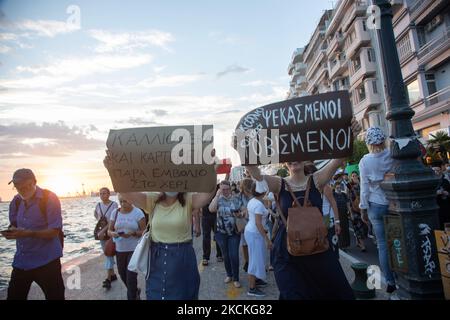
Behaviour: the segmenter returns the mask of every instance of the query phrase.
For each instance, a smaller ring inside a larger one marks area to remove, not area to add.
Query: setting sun
[[[51,190],[59,196],[73,196],[78,194],[76,193],[82,194],[83,190],[83,186],[81,180],[78,178],[70,175],[70,174],[61,172],[57,174],[53,174],[49,176],[43,181],[42,186]]]

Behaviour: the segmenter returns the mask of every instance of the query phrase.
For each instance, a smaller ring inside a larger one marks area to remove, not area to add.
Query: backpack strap
[[[293,192],[291,188],[291,187],[287,181],[285,181],[287,188],[291,195],[293,199],[293,204],[294,202],[296,206],[301,207],[302,207],[302,206]],[[307,191],[309,195],[309,188],[307,188]],[[305,199],[306,201],[306,197],[307,193],[305,193]]]
[[[47,225],[48,225],[47,208],[48,200],[50,191],[46,189],[43,189],[43,196],[39,202],[39,205],[40,211],[44,218]]]
[[[112,200],[111,202],[107,208],[104,214],[101,209],[101,205],[100,203],[98,204],[99,206],[100,211],[101,215],[101,217],[106,217],[106,215],[109,210],[113,204],[114,203]]]

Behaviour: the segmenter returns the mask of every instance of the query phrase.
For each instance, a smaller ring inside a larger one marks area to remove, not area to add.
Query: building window
[[[362,85],[357,89],[359,102],[361,102],[365,100],[366,98],[366,93],[364,85]]]
[[[353,67],[353,74],[355,74],[361,67],[361,61],[359,56],[358,56],[352,61]]]
[[[378,94],[377,84],[376,80],[373,80],[372,83],[373,92],[374,94]]]
[[[402,61],[406,58],[412,53],[411,47],[410,36],[408,32],[407,34],[400,39],[397,43],[397,49],[400,60],[401,61]]]
[[[420,91],[419,86],[418,80],[417,79],[407,85],[407,89],[410,102],[410,104],[414,104],[416,102],[421,99]]]
[[[367,50],[368,60],[369,62],[373,62],[377,61],[375,59],[375,53],[373,49],[371,48]]]
[[[429,95],[431,95],[437,92],[437,89],[435,75],[431,73],[427,74],[425,74],[425,76],[427,84],[428,91]]]
[[[366,19],[365,21],[363,18],[362,23],[364,32],[365,31],[367,31]]]
[[[419,130],[419,135],[420,133],[421,137],[428,140],[430,138],[429,136],[430,132],[436,131],[440,129],[441,129],[440,124],[435,124],[429,127],[425,128]]]

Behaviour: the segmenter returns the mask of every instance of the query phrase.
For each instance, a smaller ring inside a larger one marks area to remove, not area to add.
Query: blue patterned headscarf
[[[371,145],[377,145],[381,144],[385,141],[386,137],[383,131],[378,127],[370,127],[367,131],[365,140],[366,144]]]

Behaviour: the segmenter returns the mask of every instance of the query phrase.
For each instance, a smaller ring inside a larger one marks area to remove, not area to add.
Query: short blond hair
[[[368,144],[367,146],[370,153],[379,153],[385,150],[386,149],[386,145],[385,140],[383,143],[375,145]]]

